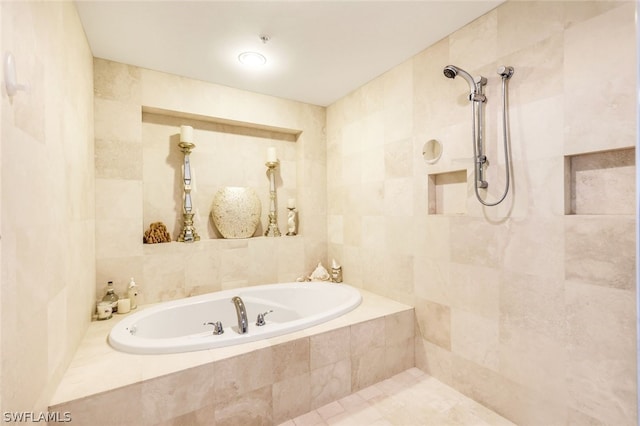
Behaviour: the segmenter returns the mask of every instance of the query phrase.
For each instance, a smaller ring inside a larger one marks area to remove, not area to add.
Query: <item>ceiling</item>
[[[251,91],[323,106],[327,106],[497,6],[505,0],[383,1],[267,1],[79,1],[76,5],[94,56],[146,68]],[[267,57],[267,64],[257,69],[249,69],[238,62],[238,54],[248,50],[257,51]],[[268,35],[270,40],[263,44],[260,35]]]

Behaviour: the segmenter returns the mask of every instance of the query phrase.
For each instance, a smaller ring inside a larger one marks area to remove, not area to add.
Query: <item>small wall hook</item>
[[[4,81],[7,94],[11,97],[15,96],[18,91],[24,91],[28,93],[30,89],[29,83],[23,84],[18,84],[17,79],[14,55],[8,51],[4,56],[3,60],[4,76],[5,81]]]

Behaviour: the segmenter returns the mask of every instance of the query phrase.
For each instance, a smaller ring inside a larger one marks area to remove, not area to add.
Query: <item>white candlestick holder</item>
[[[278,167],[279,163],[278,161],[273,162],[269,160],[266,164],[268,169],[267,172],[269,177],[270,185],[270,200],[269,219],[269,223],[266,231],[264,235],[271,237],[276,237],[281,236],[281,232],[278,228],[277,207],[277,193],[275,183],[275,169]]]
[[[192,242],[199,241],[200,237],[197,233],[193,224],[193,218],[194,216],[191,195],[191,182],[190,153],[195,148],[195,144],[188,142],[180,142],[179,146],[184,154],[184,158],[183,183],[184,187],[183,208],[183,228],[177,240],[180,242]]]

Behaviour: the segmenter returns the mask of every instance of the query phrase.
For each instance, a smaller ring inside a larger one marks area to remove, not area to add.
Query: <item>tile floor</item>
[[[490,410],[416,368],[412,368],[390,378],[281,424],[280,426],[314,426],[318,425],[369,426],[444,426],[449,425],[478,426],[482,425],[505,426],[514,424]]]

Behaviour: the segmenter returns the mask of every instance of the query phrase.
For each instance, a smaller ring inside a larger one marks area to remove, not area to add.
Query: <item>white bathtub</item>
[[[125,352],[143,354],[175,353],[208,349],[245,343],[285,334],[319,324],[338,317],[356,308],[361,303],[361,296],[357,289],[344,284],[335,284],[322,282],[274,284],[233,289],[167,302],[130,314],[113,327],[109,335],[109,342],[115,349]],[[241,297],[245,306],[249,325],[247,334],[238,333],[238,321],[235,306],[231,299],[235,296]],[[222,321],[224,333],[217,335],[212,334],[213,327],[204,323]],[[270,310],[274,311],[265,316],[266,325],[256,326],[257,315]]]

